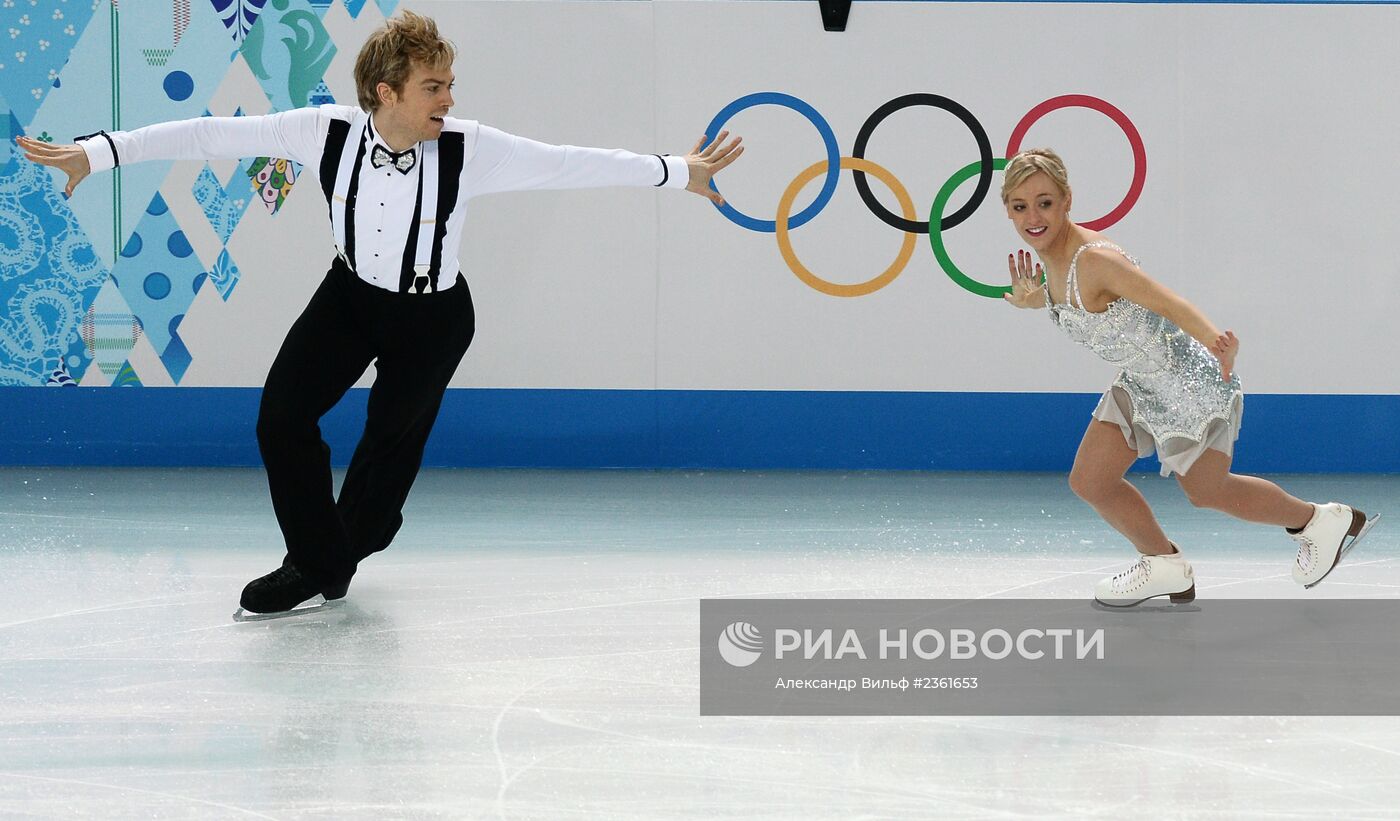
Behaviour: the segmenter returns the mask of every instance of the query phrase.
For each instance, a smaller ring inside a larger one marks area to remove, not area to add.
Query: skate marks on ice
[[[723,596],[822,598],[1060,598],[1087,608],[1093,583],[1132,551],[1065,488],[1063,475],[804,474],[494,471],[426,471],[418,478],[400,543],[367,561],[342,607],[254,625],[231,622],[228,608],[281,542],[258,471],[23,470],[0,482],[0,688],[0,814],[41,817],[370,818],[647,819],[674,817],[870,818],[1100,817],[1118,812],[1146,817],[1392,818],[1400,799],[1400,718],[1183,717],[915,719],[706,718],[697,715],[698,598]],[[1209,586],[1194,605],[1208,609],[1211,598],[1392,597],[1400,593],[1393,529],[1383,528],[1321,589],[1306,592],[1288,577],[1294,547],[1285,534],[1191,508],[1174,485],[1152,476],[1139,483]],[[1285,486],[1308,498],[1346,498],[1382,509],[1400,494],[1400,477],[1296,477]],[[1151,601],[1117,618],[1159,618]],[[1189,611],[1163,606],[1161,619]]]

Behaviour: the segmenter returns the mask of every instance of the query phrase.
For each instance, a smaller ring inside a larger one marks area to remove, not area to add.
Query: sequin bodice
[[[1212,420],[1228,419],[1234,402],[1243,395],[1237,374],[1228,383],[1221,378],[1219,361],[1200,343],[1169,320],[1140,305],[1123,298],[1113,301],[1104,312],[1084,311],[1077,280],[1077,265],[1080,255],[1089,248],[1108,248],[1121,253],[1136,265],[1138,261],[1106,240],[1088,243],[1077,250],[1068,268],[1065,304],[1053,303],[1046,287],[1046,304],[1053,322],[1073,339],[1122,371],[1114,384],[1127,392],[1134,410],[1134,424],[1143,424],[1159,441],[1176,436],[1201,440]]]

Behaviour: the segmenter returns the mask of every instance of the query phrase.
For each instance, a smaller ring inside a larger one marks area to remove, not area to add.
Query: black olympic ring
[[[864,160],[868,141],[877,126],[890,115],[905,108],[922,105],[944,110],[956,116],[969,130],[977,142],[981,164],[976,186],[970,199],[957,211],[940,219],[940,228],[945,231],[957,226],[969,218],[982,203],[990,190],[993,176],[993,154],[986,131],[970,111],[959,103],[946,97],[930,93],[911,93],[892,99],[874,111],[861,127],[852,150],[852,156]],[[909,220],[890,212],[874,195],[863,171],[853,170],[854,179],[860,195],[869,209],[887,225],[909,233],[929,233],[929,223]]]

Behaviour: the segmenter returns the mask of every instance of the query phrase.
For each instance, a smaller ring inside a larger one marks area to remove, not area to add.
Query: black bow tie
[[[416,162],[416,150],[412,147],[401,152],[392,152],[377,144],[373,147],[371,159],[373,168],[378,168],[391,164],[401,173],[406,174],[413,168]]]

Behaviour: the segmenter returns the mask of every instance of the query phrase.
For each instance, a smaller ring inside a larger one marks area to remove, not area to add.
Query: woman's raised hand
[[[1045,306],[1045,298],[1043,290],[1043,270],[1041,265],[1033,262],[1031,253],[1019,249],[1015,254],[1008,255],[1008,265],[1010,273],[1012,292],[1002,295],[1006,301],[1019,308],[1040,308]]]

